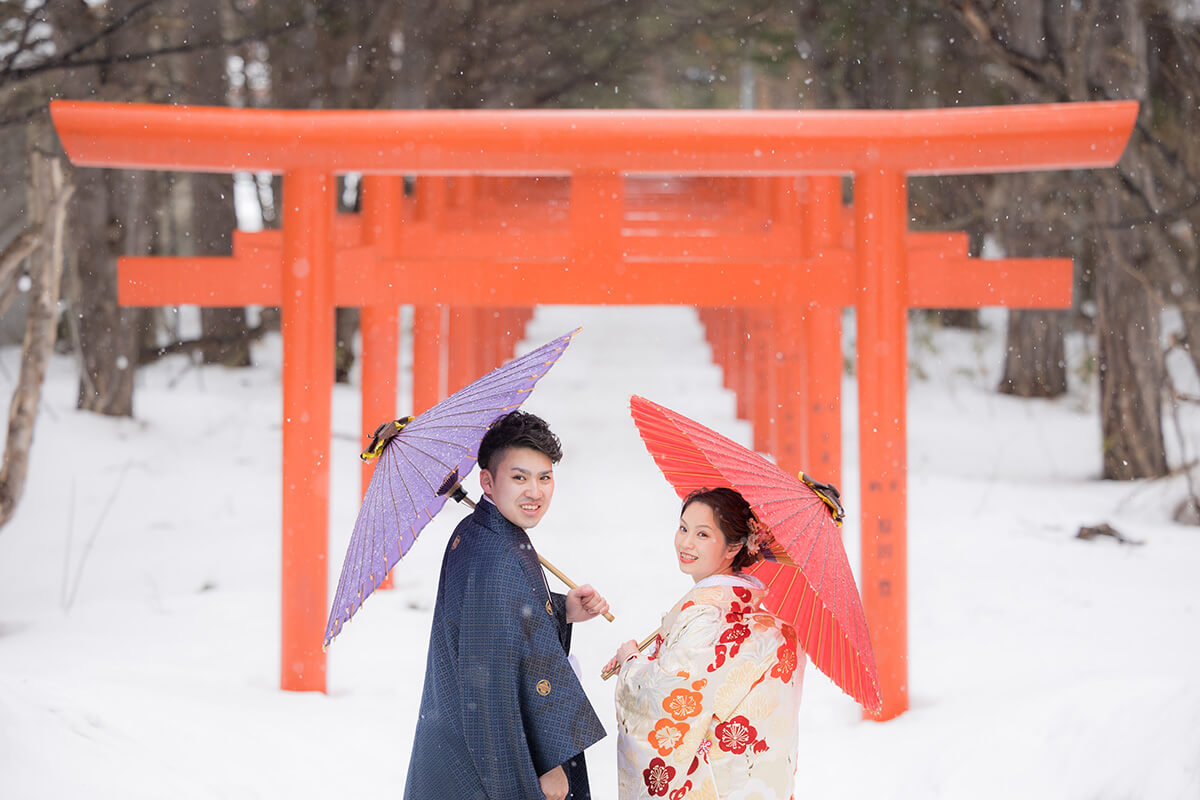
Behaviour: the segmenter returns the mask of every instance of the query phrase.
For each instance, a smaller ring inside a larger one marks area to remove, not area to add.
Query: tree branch
[[[0,75],[0,86],[10,80],[22,80],[48,68],[52,68],[55,63],[63,64],[63,68],[69,68],[73,56],[90,48],[112,35],[127,24],[144,9],[163,0],[143,0],[91,36],[79,42],[42,64],[26,68],[14,69],[10,63]],[[43,5],[36,10],[42,11],[47,7]],[[90,9],[84,7],[84,13],[90,13]]]
[[[0,76],[0,86],[6,82],[24,80],[42,73],[95,66],[108,66],[152,59],[167,55],[196,52],[209,49],[235,47],[251,42],[261,41],[302,28],[308,21],[302,15],[274,27],[252,32],[230,39],[211,37],[191,42],[132,53],[121,53],[99,57],[71,59],[71,55],[77,54],[92,46],[101,38],[101,33],[74,47],[60,57],[27,67],[10,70]],[[328,0],[317,9],[314,18],[337,4],[337,0]],[[143,8],[162,0],[144,0],[134,11],[139,11]],[[127,22],[130,15],[124,15],[120,24]],[[112,32],[105,31],[104,36]]]
[[[28,256],[42,244],[44,224],[36,228],[27,228],[0,253],[0,317],[6,312],[16,294],[18,268]]]
[[[29,38],[35,23],[40,17],[46,6],[42,4],[28,10],[22,23],[22,29],[18,41],[11,52],[4,60],[4,69],[0,71],[0,77],[10,70],[13,63],[25,52],[40,43],[40,41],[30,43]]]
[[[16,294],[18,270],[23,261],[43,245],[52,232],[59,213],[74,192],[74,187],[68,184],[51,199],[49,211],[41,221],[33,223],[19,234],[0,254],[0,317],[6,312]]]
[[[139,353],[139,365],[151,363],[167,356],[177,354],[188,354],[210,348],[218,348],[260,339],[267,333],[276,328],[268,323],[261,323],[246,330],[245,334],[240,336],[204,336],[193,339],[180,339],[158,347],[142,349]]]
[[[947,4],[951,11],[974,39],[998,65],[1009,71],[1008,79],[1012,88],[1021,92],[1063,102],[1069,99],[1069,92],[1063,79],[1062,69],[1050,59],[1034,59],[1007,43],[1000,35],[997,27],[988,14],[977,7],[973,0],[953,0]]]

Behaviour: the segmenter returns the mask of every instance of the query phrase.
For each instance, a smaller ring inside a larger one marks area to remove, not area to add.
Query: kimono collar
[[[525,535],[525,531],[504,517],[496,505],[484,495],[477,504],[473,514],[483,526],[495,532],[513,535],[520,534]]]
[[[745,575],[714,575],[697,582],[675,605],[665,617],[660,630],[666,631],[671,629],[679,613],[691,606],[699,604],[715,607],[723,613],[730,612],[737,614],[756,613],[766,592],[765,584],[753,577]]]
[[[555,616],[551,593],[534,548],[526,530],[507,519],[493,502],[484,495],[473,512],[474,521],[482,527],[507,539],[507,544],[512,550],[525,573],[531,587],[536,591],[543,588],[545,592],[545,608],[548,615]]]
[[[735,574],[719,574],[709,576],[697,582],[693,588],[697,589],[722,586],[735,587],[743,587],[758,590],[765,590],[766,586],[757,577],[737,573]]]

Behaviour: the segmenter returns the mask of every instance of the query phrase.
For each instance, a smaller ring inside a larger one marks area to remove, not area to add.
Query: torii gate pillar
[[[284,352],[282,383],[283,426],[282,455],[282,619],[281,688],[300,691],[325,689],[325,660],[320,648],[324,630],[322,621],[327,605],[327,542],[330,478],[329,460],[335,332],[332,229],[334,212],[332,175],[304,168],[283,174],[283,249],[281,324]]]
[[[906,471],[906,396],[908,292],[904,240],[907,223],[907,199],[905,175],[892,169],[856,172],[854,183],[856,242],[855,254],[860,292],[856,300],[858,377],[860,417],[860,472],[862,595],[873,647],[895,655],[880,665],[879,676],[884,720],[907,710]]]

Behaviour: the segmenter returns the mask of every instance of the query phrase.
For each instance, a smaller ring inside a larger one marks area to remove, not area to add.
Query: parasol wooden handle
[[[450,489],[450,500],[457,500],[457,501],[470,509],[474,509],[475,505],[475,501],[467,497],[467,493],[462,491],[462,485]],[[461,493],[463,497],[458,497]]]
[[[571,589],[577,589],[578,585],[575,583],[544,557],[539,554],[538,558],[541,564],[546,568],[567,586]],[[606,612],[602,615],[610,622],[614,621],[614,617],[610,613]]]
[[[660,632],[656,631],[643,639],[638,645],[638,653],[644,650],[657,639]],[[619,672],[621,664],[619,662],[615,667],[610,670],[603,670],[601,676],[603,680],[607,680],[611,677]]]

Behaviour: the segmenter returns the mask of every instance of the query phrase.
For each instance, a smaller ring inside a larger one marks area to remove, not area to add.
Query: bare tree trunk
[[[1004,369],[997,391],[1021,397],[1057,397],[1068,391],[1064,336],[1066,312],[1053,310],[1032,310],[1012,309],[1008,315]],[[1058,213],[1043,199],[1048,195],[1041,176],[1011,176],[999,185],[1007,187],[1000,202],[1007,213],[995,233],[1007,257],[1029,257],[1053,244],[1053,238],[1047,235],[1048,222]]]
[[[194,254],[206,256],[232,255],[232,233],[237,224],[231,174],[198,174],[190,177],[193,198],[191,226]],[[202,338],[221,343],[207,345],[201,349],[203,363],[235,367],[250,366],[251,360],[245,309],[239,307],[205,308],[201,309]],[[225,48],[199,50],[186,60],[184,70],[185,93],[189,101],[204,105],[228,106],[228,85],[225,64],[227,54]],[[224,0],[192,1],[187,6],[192,36],[199,39],[232,39],[233,31],[227,29]]]
[[[78,325],[78,345],[81,361],[81,377],[77,404],[80,409],[113,416],[132,416],[133,375],[138,349],[135,329],[136,311],[119,307],[116,294],[116,258],[122,251],[127,229],[112,206],[118,189],[115,184],[126,184],[117,173],[107,170],[81,170],[78,174],[76,200],[72,214],[75,230],[80,239],[75,244],[75,280],[71,308]]]
[[[1063,321],[1064,311],[1010,310],[1007,329],[1004,372],[997,389],[1001,393],[1024,397],[1057,397],[1067,391]]]
[[[1166,474],[1166,463],[1162,429],[1163,355],[1159,335],[1162,295],[1153,285],[1163,272],[1155,263],[1154,239],[1139,224],[1121,222],[1164,210],[1182,167],[1154,129],[1160,111],[1174,106],[1150,95],[1151,41],[1146,24],[1159,10],[1140,0],[1086,0],[1077,4],[1053,0],[1014,0],[1012,4],[945,3],[982,47],[981,54],[1000,66],[1002,79],[1022,98],[1051,100],[1134,99],[1142,104],[1141,119],[1116,171],[1102,171],[1089,178],[1092,202],[1088,215],[1095,221],[1097,246],[1094,265],[1105,477],[1126,479]]]
[[[1167,475],[1167,466],[1161,416],[1165,367],[1160,332],[1161,303],[1146,279],[1147,250],[1143,236],[1138,230],[1106,228],[1100,234],[1102,244],[1096,266],[1097,322],[1098,327],[1102,434],[1105,478],[1123,480]],[[1116,178],[1111,176],[1099,183],[1095,205],[1105,219],[1118,219],[1122,210]]]
[[[213,256],[232,256],[232,235],[237,223],[233,199],[233,177],[226,174],[196,174],[191,179],[193,198],[193,239],[198,255]],[[205,308],[201,309],[202,336],[221,342],[201,348],[202,359],[205,364],[221,364],[228,367],[246,367],[252,365],[246,311],[243,307]]]
[[[388,92],[394,97],[397,107],[416,109],[428,107],[430,90],[429,82],[434,65],[434,54],[429,40],[430,30],[426,23],[430,16],[437,14],[438,5],[430,0],[402,0],[403,49],[398,77],[393,83],[396,88]]]
[[[1008,317],[1004,371],[998,387],[999,392],[1024,397],[1057,397],[1067,391],[1064,333],[1064,312],[1049,310],[1011,310]],[[1056,211],[1047,200],[1052,191],[1045,174],[1002,176],[996,183],[1003,215],[996,231],[997,240],[1007,257],[1024,258],[1044,253],[1057,237],[1050,235]],[[1001,6],[1010,47],[1032,58],[1046,59],[1048,40],[1046,36],[1046,0],[1020,0]]]
[[[146,173],[82,168],[77,174],[70,229],[74,266],[69,283],[75,338],[81,361],[78,408],[108,415],[132,416],[133,380],[139,347],[146,326],[153,324],[153,315],[142,309],[121,309],[117,303],[116,258],[120,255],[149,255],[152,251],[154,209],[160,207],[162,177]],[[134,101],[158,100],[155,89],[164,76],[150,63],[138,62],[97,67],[85,67],[67,72],[62,83],[64,93],[77,96]],[[111,2],[95,8],[55,7],[52,26],[69,42],[85,40],[100,25],[130,10],[132,4]],[[116,29],[99,43],[100,54],[136,52],[155,45],[163,27],[156,18],[142,16],[132,23]]]
[[[19,377],[10,408],[3,462],[0,472],[0,529],[11,519],[23,494],[28,468],[28,462],[47,364],[53,349],[58,319],[58,303],[64,253],[63,242],[67,201],[74,189],[65,182],[61,161],[48,158],[34,152],[31,174],[34,185],[30,195],[35,205],[33,216],[35,226],[43,229],[49,221],[49,235],[44,237],[30,257],[31,297],[26,326]]]
[[[1160,272],[1155,262],[1153,240],[1140,226],[1117,227],[1117,221],[1127,218],[1134,203],[1126,184],[1137,187],[1142,197],[1158,203],[1157,193],[1144,187],[1154,181],[1151,171],[1136,140],[1122,162],[1124,181],[1113,173],[1099,173],[1095,206],[1102,221],[1103,230],[1096,268],[1097,323],[1105,478],[1126,479],[1163,476],[1168,472],[1162,422],[1162,400],[1165,383],[1164,353],[1160,333],[1163,298],[1151,282]],[[1144,107],[1149,93],[1149,62],[1145,10],[1139,0],[1121,0],[1101,6],[1099,28],[1103,33],[1107,56],[1122,56],[1107,70],[1108,94],[1115,99],[1137,99],[1143,104],[1142,118],[1149,116]]]
[[[355,308],[337,308],[335,314],[335,382],[345,384],[350,382],[350,373],[356,360],[354,345],[355,337],[358,331],[359,317],[359,310]]]

